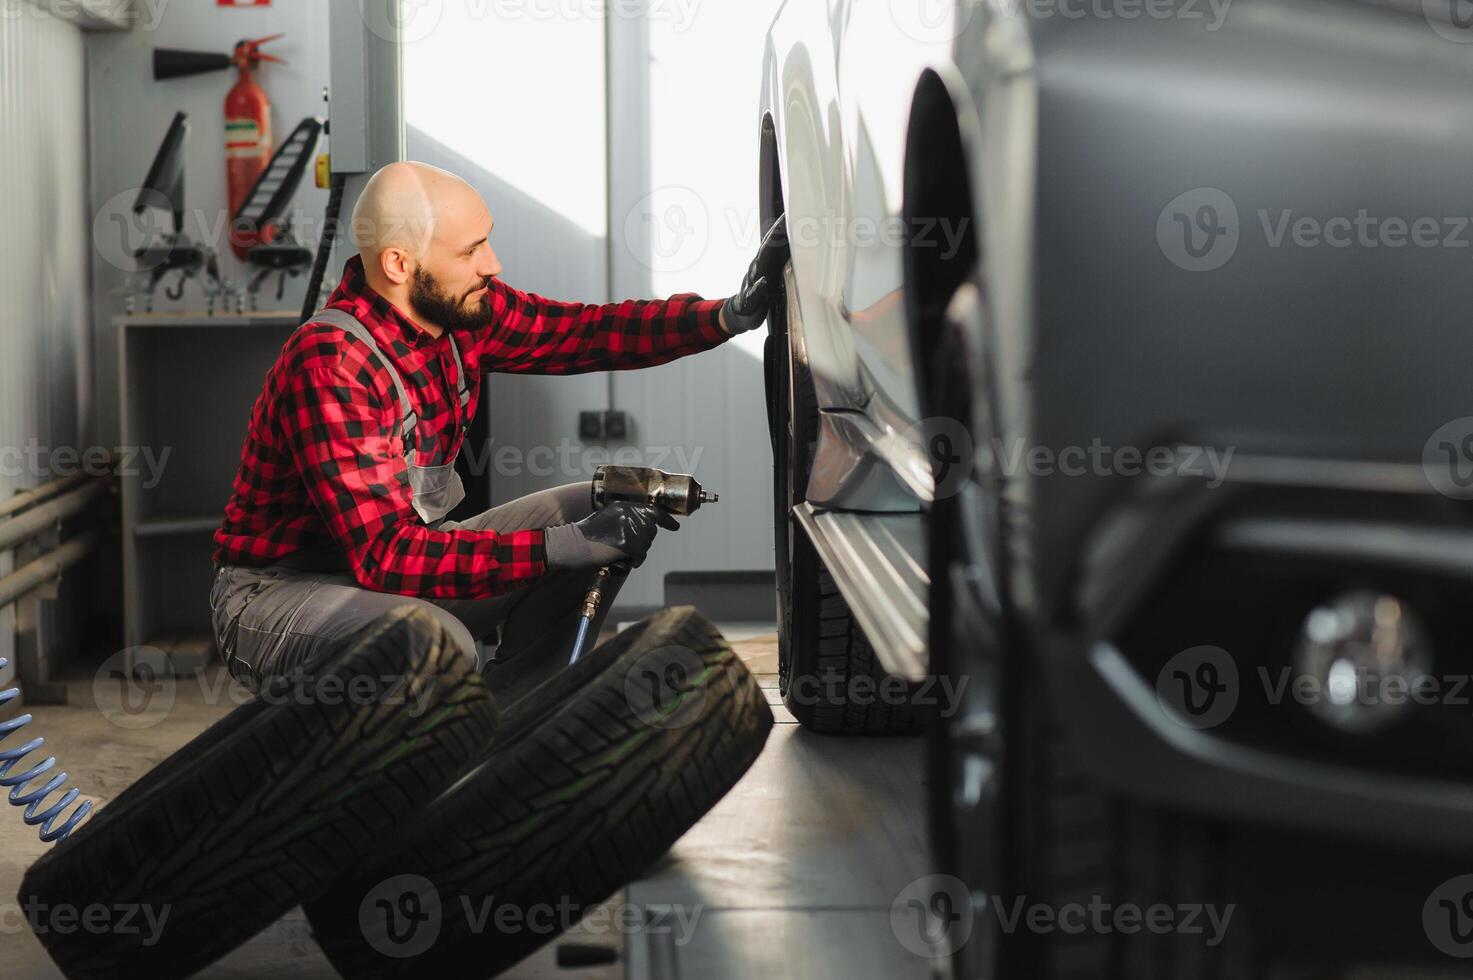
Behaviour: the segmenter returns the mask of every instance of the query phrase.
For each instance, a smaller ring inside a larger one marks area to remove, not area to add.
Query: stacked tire
[[[393,845],[305,908],[317,940],[343,977],[488,977],[510,967],[637,876],[726,794],[760,754],[773,721],[761,689],[709,620],[689,606],[665,610],[630,628],[519,701],[507,714],[490,757],[395,836]]]
[[[267,682],[255,699],[237,709],[154,768],[31,866],[17,896],[23,908],[84,910],[97,906],[150,911],[161,923],[160,929],[41,930],[38,937],[68,978],[184,977],[208,965],[302,902],[316,898],[444,790],[491,746],[499,715],[474,666],[449,634],[428,614],[406,607],[386,613],[321,660]]]
[[[758,756],[774,721],[760,688],[711,623],[690,607],[667,610],[638,623],[521,699],[502,717],[469,659],[433,617],[408,607],[387,613],[313,664],[267,682],[257,699],[239,708],[156,767],[33,865],[20,886],[21,907],[85,909],[99,904],[153,910],[161,929],[44,931],[38,937],[70,978],[182,977],[199,971],[301,903],[320,944],[342,976],[490,976],[515,963],[636,877],[725,795]],[[495,925],[544,907],[560,911],[551,928],[498,930]],[[357,692],[352,698],[297,697],[305,682]]]

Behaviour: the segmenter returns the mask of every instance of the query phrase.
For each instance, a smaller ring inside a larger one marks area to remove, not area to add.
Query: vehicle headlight
[[[1345,733],[1362,734],[1382,729],[1400,717],[1414,701],[1412,693],[1424,684],[1433,662],[1431,645],[1424,627],[1404,602],[1392,595],[1363,590],[1343,593],[1314,608],[1303,622],[1294,653],[1295,674],[1312,680],[1305,703],[1312,714],[1329,726]]]

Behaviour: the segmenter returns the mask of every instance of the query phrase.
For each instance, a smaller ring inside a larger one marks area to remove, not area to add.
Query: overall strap
[[[470,392],[466,376],[465,368],[456,342],[453,333],[447,332],[457,369],[458,398],[462,411],[463,426],[468,428],[469,420],[466,416],[466,411],[470,398]]]
[[[400,374],[369,331],[357,318],[346,312],[335,308],[325,308],[312,315],[306,323],[323,322],[336,326],[362,341],[368,346],[375,356],[389,371],[402,410],[401,427],[401,438],[406,458],[412,459],[415,452],[412,433],[417,423],[417,417],[411,406]]]

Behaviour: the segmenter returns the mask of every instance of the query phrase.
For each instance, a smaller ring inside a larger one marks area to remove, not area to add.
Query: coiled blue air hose
[[[95,804],[90,800],[84,800],[63,820],[63,814],[79,795],[77,787],[70,788],[47,809],[40,809],[47,796],[59,790],[68,779],[68,774],[63,771],[52,776],[43,786],[27,790],[27,785],[39,779],[56,767],[56,757],[49,757],[26,771],[12,774],[22,759],[44,746],[44,738],[37,737],[27,743],[0,751],[0,787],[9,787],[8,801],[13,805],[26,807],[23,820],[29,825],[41,825],[40,839],[47,843],[64,840],[91,811]],[[28,713],[0,723],[0,741],[32,722],[32,716]],[[14,687],[0,692],[0,709],[21,695],[19,689]],[[0,657],[0,670],[7,666],[8,660]]]

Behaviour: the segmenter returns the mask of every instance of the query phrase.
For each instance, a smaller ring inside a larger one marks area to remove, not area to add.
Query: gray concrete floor
[[[781,705],[776,690],[776,642],[772,632],[745,624],[729,630],[734,646],[758,676],[778,721],[762,756],[738,786],[641,879],[612,900],[609,912],[559,941],[619,947],[624,958],[613,966],[559,970],[552,943],[505,975],[520,980],[602,980],[687,977],[925,977],[928,963],[909,955],[895,940],[889,926],[890,903],[903,886],[926,872],[919,740],[838,740],[806,735]],[[24,732],[38,734],[87,796],[104,803],[235,705],[210,696],[222,677],[177,683],[170,710],[133,717],[151,724],[131,730],[115,723],[97,706],[91,677],[70,681],[68,706],[30,708],[36,719]],[[0,807],[0,922],[0,975],[18,980],[62,977],[20,917],[13,899],[25,869],[46,847],[10,807]],[[297,910],[199,975],[214,980],[268,976],[306,980],[337,976],[312,940],[301,910]],[[625,902],[643,911],[670,909],[682,917],[663,920],[683,924],[626,935],[612,926]],[[814,941],[816,930],[836,938],[831,942]]]

